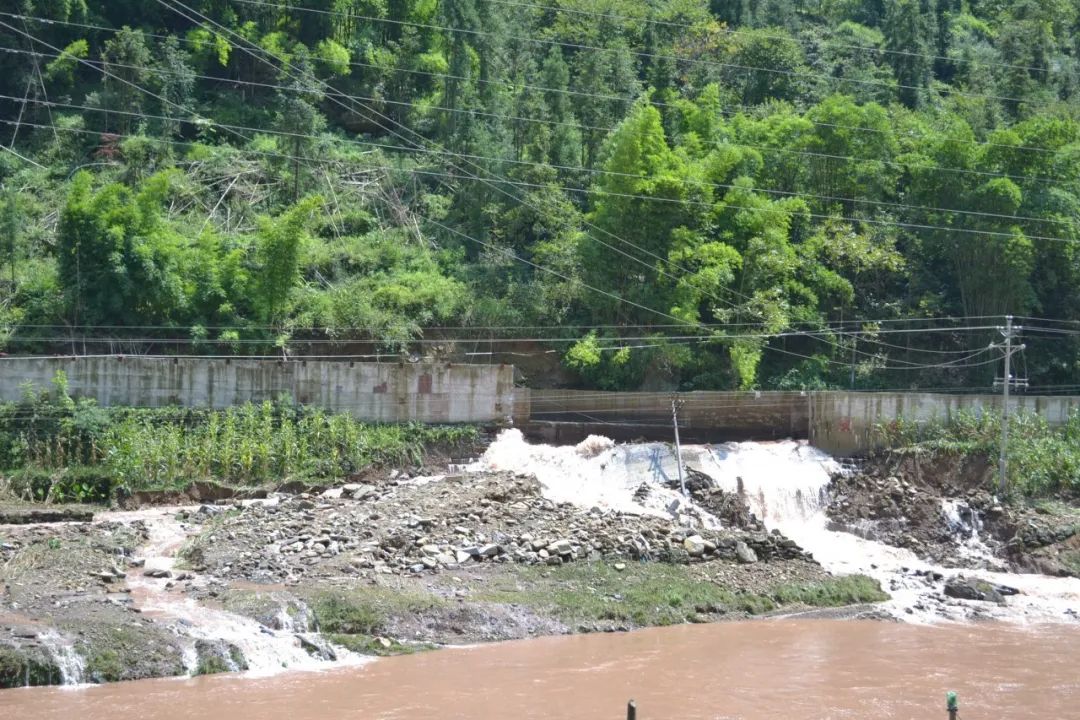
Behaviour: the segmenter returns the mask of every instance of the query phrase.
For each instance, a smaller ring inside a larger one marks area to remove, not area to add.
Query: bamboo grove
[[[10,353],[87,351],[241,354],[427,353],[438,341],[461,351],[479,342],[522,358],[534,382],[602,388],[986,387],[998,369],[986,348],[1003,314],[1054,319],[1027,339],[1026,372],[1035,388],[1080,385],[1076,330],[1080,315],[1080,3],[1070,0],[647,0],[15,0],[0,16],[0,349]]]

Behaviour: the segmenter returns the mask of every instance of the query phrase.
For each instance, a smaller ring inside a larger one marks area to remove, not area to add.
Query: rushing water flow
[[[0,691],[0,717],[52,720],[202,720],[209,717],[242,720],[592,720],[624,717],[626,700],[635,698],[640,720],[922,720],[944,717],[944,691],[958,690],[964,720],[1076,718],[1080,702],[1080,678],[1074,669],[1080,658],[1080,627],[1023,628],[1006,624],[924,626],[898,623],[779,620],[675,627],[628,633],[546,638],[385,659],[362,667],[252,679],[227,676],[111,684],[73,692],[46,688]]]
[[[778,529],[811,553],[826,569],[839,574],[862,573],[876,578],[893,599],[884,607],[898,618],[928,622],[945,616],[964,620],[973,610],[963,604],[940,603],[941,582],[927,579],[959,572],[925,562],[911,552],[848,533],[829,530],[824,509],[828,500],[826,493],[832,474],[843,470],[833,458],[801,441],[783,441],[767,443],[752,442],[683,446],[682,451],[684,464],[710,475],[725,491],[742,493],[754,513],[771,529]],[[550,498],[582,505],[640,513],[668,514],[680,496],[669,488],[678,471],[673,447],[664,443],[616,445],[594,437],[574,448],[527,444],[517,429],[502,433],[472,469],[496,469],[535,474]],[[1017,588],[1022,594],[1010,598],[1005,607],[979,602],[978,614],[1023,622],[1076,621],[1080,606],[1080,579],[981,571],[974,573],[992,583]],[[979,539],[977,519],[965,521],[959,505],[943,508],[943,512],[956,512],[959,544],[971,554],[985,551]],[[634,493],[643,481],[651,489],[643,502]]]
[[[37,639],[48,652],[59,669],[63,685],[76,685],[82,683],[85,675],[85,661],[82,656],[77,653],[71,642],[65,639],[58,633],[52,630],[47,630],[38,634]],[[26,673],[29,674],[29,666]],[[29,676],[26,683],[29,684]]]
[[[323,672],[276,675],[272,680],[253,674],[113,684],[73,693],[41,688],[0,692],[0,717],[159,720],[228,717],[232,720],[426,720],[433,718],[548,720],[620,717],[627,698],[636,697],[642,720],[754,720],[780,717],[795,720],[918,720],[941,715],[944,691],[959,690],[964,718],[1080,718],[1080,648],[1080,624],[1038,624],[1042,621],[1071,622],[1080,604],[1080,581],[979,571],[978,576],[1022,590],[1003,608],[983,603],[996,616],[1029,624],[925,624],[780,620],[657,629],[627,634],[549,638],[386,659],[356,668],[315,660],[302,650],[295,634],[307,629],[304,619],[285,614],[277,632],[223,610],[205,607],[168,587],[168,581],[132,573],[129,580],[141,610],[171,623],[188,639],[224,640],[238,646],[256,671],[315,667]],[[724,489],[741,493],[764,523],[791,536],[833,572],[863,572],[878,578],[894,598],[886,605],[897,617],[931,620],[941,616],[920,608],[941,586],[928,585],[927,574],[950,571],[928,565],[909,552],[826,528],[824,509],[829,478],[839,468],[832,459],[800,442],[686,446],[685,463],[712,476]],[[617,446],[599,437],[575,447],[528,446],[516,431],[507,431],[467,471],[503,469],[536,474],[549,498],[584,506],[716,521],[688,506],[671,487],[677,472],[672,448],[660,443]],[[175,570],[175,555],[187,534],[168,509],[110,516],[109,520],[146,520],[152,532],[145,552],[147,570]],[[959,505],[945,504],[941,513],[954,524],[959,541],[979,549],[978,519]],[[41,640],[58,659],[76,657],[60,639],[44,633]],[[64,660],[65,679],[78,679],[80,669]]]
[[[128,582],[138,606],[146,616],[172,622],[185,641],[185,658],[190,674],[197,670],[198,656],[194,648],[196,640],[229,643],[242,652],[250,674],[269,674],[288,669],[319,669],[330,659],[357,661],[358,657],[347,651],[334,652],[327,647],[314,655],[305,650],[298,634],[309,629],[297,627],[293,622],[283,623],[280,630],[270,629],[253,619],[202,604],[178,591],[172,591],[170,578],[176,569],[177,553],[189,535],[174,516],[176,510],[167,508],[127,513],[115,513],[108,515],[111,520],[144,520],[149,527],[150,537],[141,551],[145,560],[144,572],[136,571],[129,575]],[[154,578],[144,573],[157,571],[170,576]]]

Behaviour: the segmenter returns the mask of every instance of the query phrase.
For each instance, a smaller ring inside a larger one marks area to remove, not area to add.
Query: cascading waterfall
[[[48,630],[39,634],[37,639],[47,651],[59,669],[61,676],[61,685],[77,685],[83,682],[85,675],[85,660],[75,649],[71,643],[54,630]],[[29,673],[25,684],[29,685]]]
[[[964,608],[940,602],[941,577],[964,572],[927,564],[913,553],[846,532],[829,530],[826,514],[827,490],[832,475],[844,469],[835,459],[801,441],[781,441],[682,446],[683,464],[710,475],[722,489],[743,495],[751,510],[771,529],[777,529],[809,551],[824,568],[836,574],[862,573],[876,578],[893,597],[885,608],[899,618],[929,621],[944,616],[964,618]],[[591,437],[577,446],[528,445],[519,429],[505,430],[469,470],[506,470],[535,475],[550,499],[583,507],[672,516],[671,508],[685,514],[685,501],[670,486],[678,474],[674,448],[666,443],[615,444],[605,438]],[[1080,608],[1080,579],[979,571],[978,575],[990,582],[1019,589],[1022,594],[1009,599],[1008,607],[986,606],[982,614],[1017,620],[1059,621],[1073,617],[1065,613]],[[961,539],[974,552],[978,550],[978,526],[970,523]],[[634,494],[644,482],[650,492]],[[712,519],[703,512],[697,514],[705,524]]]
[[[337,652],[304,636],[308,623],[307,608],[300,608],[296,618],[285,612],[278,629],[267,628],[256,620],[220,609],[203,605],[181,593],[170,592],[168,578],[155,578],[140,573],[129,575],[128,582],[143,614],[176,623],[178,632],[185,641],[185,663],[190,674],[197,669],[199,658],[195,646],[197,641],[230,645],[239,649],[250,673],[265,675],[287,669],[320,669],[330,660],[358,662],[360,657],[344,651]],[[114,519],[140,519],[146,521],[150,532],[148,543],[142,548],[146,571],[173,572],[177,553],[188,534],[174,516],[175,510],[157,509],[138,513],[114,514]]]
[[[941,511],[952,533],[958,539],[958,549],[961,555],[968,559],[979,561],[988,567],[1001,568],[1001,563],[994,556],[992,549],[987,545],[982,536],[983,526],[982,518],[977,511],[962,500],[950,499],[943,499]]]

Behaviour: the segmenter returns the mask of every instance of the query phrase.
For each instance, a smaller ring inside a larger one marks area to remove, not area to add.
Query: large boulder
[[[693,557],[700,557],[705,553],[706,547],[706,541],[699,535],[693,535],[684,539],[683,544],[684,548],[689,555]]]
[[[974,577],[968,577],[961,575],[957,575],[946,580],[944,591],[946,596],[958,599],[987,602],[993,602],[1000,605],[1005,605],[1004,593],[1000,589],[985,581]],[[1011,589],[1006,589],[1010,594],[1014,594]]]
[[[736,558],[740,563],[747,564],[757,563],[758,557],[754,550],[742,541],[736,542],[735,550]]]

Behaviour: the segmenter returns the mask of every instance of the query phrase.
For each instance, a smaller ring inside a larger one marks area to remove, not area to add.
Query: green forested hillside
[[[607,388],[987,387],[1000,368],[988,346],[1006,313],[1027,318],[1021,371],[1046,392],[1080,384],[1080,103],[1080,2],[1073,0],[295,0],[13,0],[0,11],[0,253],[0,349],[9,352],[154,352],[330,355],[430,350],[436,340],[459,353],[492,349],[557,360],[578,386]]]

